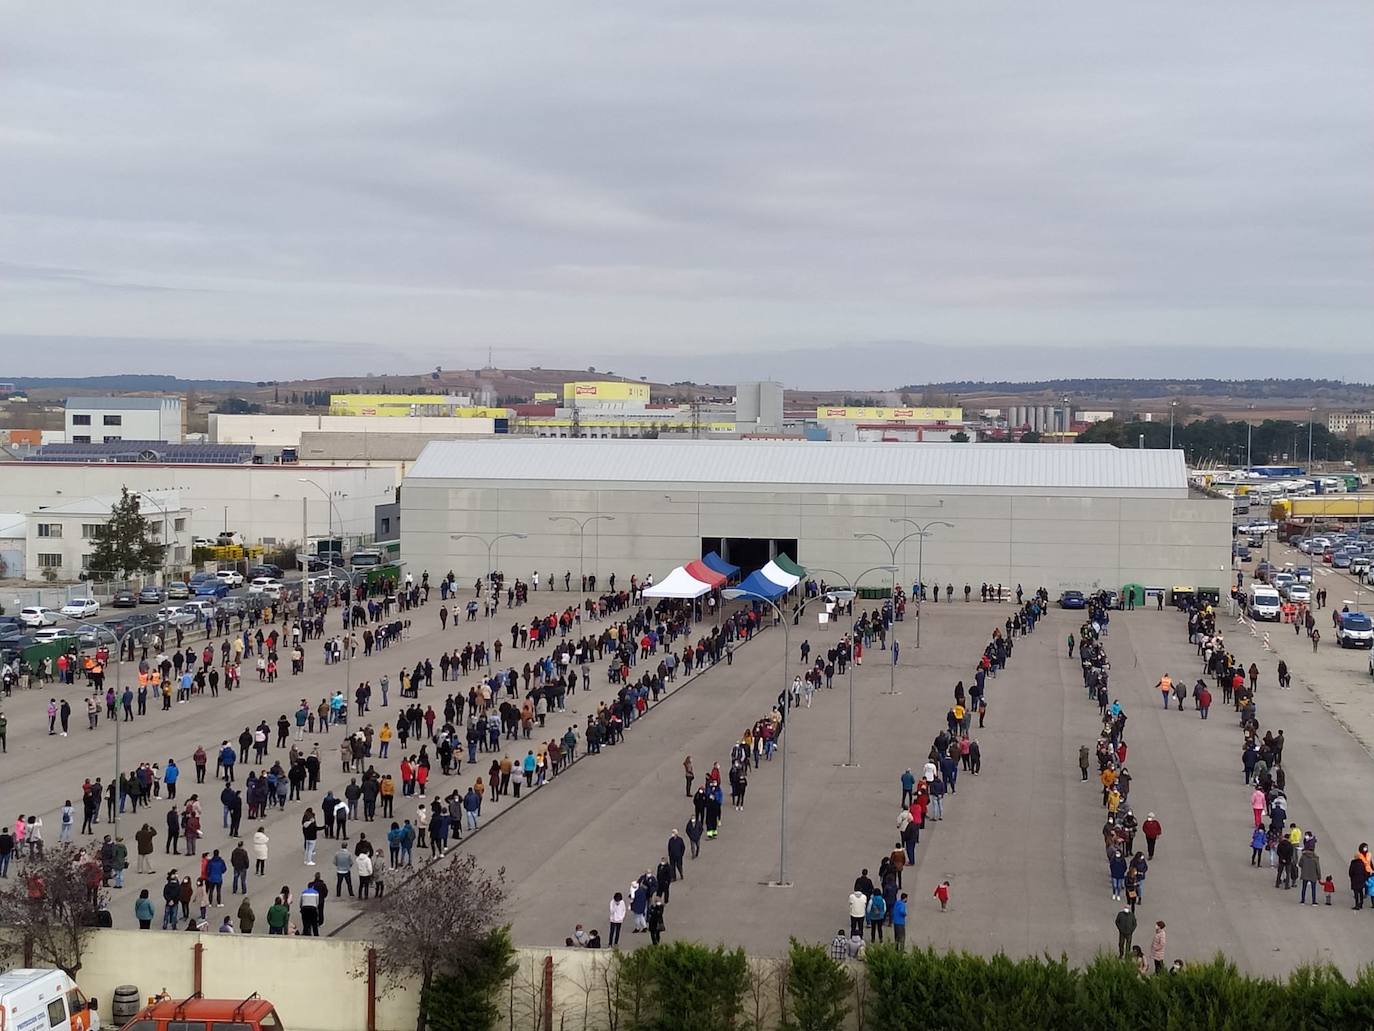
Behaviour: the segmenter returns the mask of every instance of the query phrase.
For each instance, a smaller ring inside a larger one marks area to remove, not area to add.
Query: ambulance
[[[100,1027],[95,999],[88,1000],[70,977],[62,970],[21,968],[0,974],[0,1031],[48,1031],[59,1028],[68,1028],[72,1031],[89,1031],[93,1026]]]

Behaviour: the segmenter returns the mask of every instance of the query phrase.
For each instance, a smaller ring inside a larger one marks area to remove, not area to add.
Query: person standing
[[[1311,905],[1318,906],[1319,883],[1322,879],[1321,867],[1319,858],[1313,849],[1308,848],[1302,850],[1298,863],[1301,882],[1300,904],[1305,902],[1310,887],[1312,896]]]
[[[1358,910],[1363,909],[1367,882],[1374,873],[1374,864],[1371,860],[1368,843],[1362,842],[1356,852],[1349,865],[1349,879],[1354,901],[1353,909]]]
[[[1080,746],[1078,758],[1078,764],[1083,782],[1088,781],[1089,765],[1089,749],[1086,744]]]
[[[1166,949],[1165,921],[1157,920],[1150,947],[1150,957],[1156,974],[1162,974]]]
[[[1126,905],[1116,914],[1115,923],[1118,933],[1118,943],[1119,957],[1124,958],[1132,945],[1132,939],[1137,927],[1137,920],[1130,906]]]
[[[615,948],[619,942],[622,928],[628,909],[623,894],[617,891],[609,903],[608,922],[609,929],[607,942],[608,947]]]
[[[691,755],[685,757],[683,764],[686,787],[685,791],[686,797],[692,797],[692,788],[694,780],[694,770]]]
[[[908,907],[908,895],[904,891],[893,904],[891,916],[892,917],[893,939],[899,952],[904,951],[905,941],[905,929]]]
[[[1162,825],[1153,812],[1149,812],[1141,828],[1146,840],[1147,850],[1147,857],[1152,860],[1154,859],[1157,840],[1162,834]]]

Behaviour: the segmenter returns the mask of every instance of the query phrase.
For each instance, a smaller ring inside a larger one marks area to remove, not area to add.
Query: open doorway
[[[785,554],[795,561],[801,562],[797,553],[797,542],[796,538],[784,539],[719,537],[719,550],[722,557],[728,562],[740,567],[743,575],[747,575],[765,565],[779,554]],[[703,545],[711,542],[704,540]]]

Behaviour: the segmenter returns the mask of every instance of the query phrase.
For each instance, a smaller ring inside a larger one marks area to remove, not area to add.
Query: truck
[[[1278,621],[1281,617],[1281,600],[1278,590],[1264,583],[1253,582],[1246,587],[1245,600],[1245,609],[1250,618],[1261,621]]]
[[[255,993],[244,1000],[210,999],[198,992],[181,1001],[161,996],[142,1010],[125,1026],[124,1031],[203,1031],[208,1028],[226,1031],[282,1031],[283,1025],[272,1003]]]
[[[1343,648],[1374,648],[1374,623],[1366,613],[1355,611],[1348,611],[1340,614],[1336,629],[1336,641]]]
[[[40,968],[17,968],[0,975],[0,1027],[8,1031],[46,1031],[63,1028],[73,1031],[88,1031],[98,1010],[96,1000],[87,998],[68,974],[61,970]]]

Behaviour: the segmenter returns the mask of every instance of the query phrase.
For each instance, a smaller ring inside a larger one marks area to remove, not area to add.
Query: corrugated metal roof
[[[654,483],[744,485],[832,485],[881,489],[894,486],[1046,488],[1055,490],[1080,489],[1187,490],[1183,451],[1121,449],[1101,444],[898,443],[882,442],[600,440],[596,439],[515,438],[431,442],[406,476],[408,480],[445,479],[464,481],[553,481],[568,484],[599,483]]]

